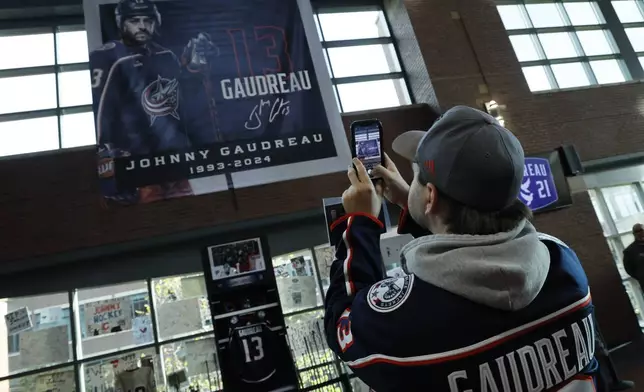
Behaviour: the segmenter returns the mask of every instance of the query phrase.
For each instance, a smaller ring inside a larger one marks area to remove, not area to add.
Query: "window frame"
[[[350,84],[386,80],[402,80],[407,97],[409,97],[409,104],[417,103],[410,87],[410,82],[402,60],[401,54],[395,39],[390,21],[382,3],[380,2],[364,0],[361,5],[351,5],[351,6],[336,4],[332,1],[318,1],[312,0],[313,14],[318,29],[319,37],[324,53],[323,54],[327,60],[327,67],[337,102],[339,107],[340,113],[349,113],[344,110],[341,98],[337,86],[344,84]],[[354,47],[368,45],[392,45],[397,60],[401,71],[374,74],[343,77],[335,77],[329,54],[327,49]],[[319,17],[320,14],[359,12],[364,12],[367,11],[377,11],[382,12],[389,35],[384,37],[327,41],[324,36]],[[398,97],[400,103],[402,91],[400,92]],[[406,105],[408,103],[403,103],[398,106]]]
[[[625,32],[624,27],[644,27],[644,22],[632,23],[625,25],[621,23],[611,1],[599,0],[495,0],[495,6],[514,5],[520,6],[522,15],[528,22],[531,27],[519,29],[505,29],[507,36],[529,35],[533,40],[534,46],[539,55],[540,60],[524,61],[518,61],[522,69],[533,66],[540,66],[544,69],[551,89],[530,91],[534,94],[583,89],[629,83],[644,79],[644,71],[637,55],[644,56],[644,52],[635,52]],[[557,59],[548,59],[538,34],[556,33],[567,32],[576,50],[576,56]],[[580,63],[585,71],[589,84],[584,86],[561,88],[552,68],[554,64]],[[554,4],[562,18],[565,26],[549,27],[535,27],[525,6],[535,4]],[[581,31],[608,31],[612,37],[606,37],[614,52],[610,54],[594,55],[586,55],[577,33]],[[574,25],[565,6],[568,3],[589,3],[595,3],[600,15],[603,19],[603,23],[588,25]],[[590,62],[603,60],[617,60],[625,80],[620,82],[599,83]],[[644,0],[635,0],[640,4]]]
[[[15,28],[16,21],[10,24],[0,22],[0,36],[15,36],[41,33],[52,34],[53,38],[54,63],[50,65],[11,69],[0,69],[0,78],[19,77],[37,75],[45,75],[54,74],[55,80],[56,108],[0,114],[0,123],[49,117],[56,117],[57,123],[58,146],[49,150],[30,153],[18,153],[0,157],[0,159],[17,157],[32,154],[37,154],[65,149],[63,143],[62,116],[72,114],[92,112],[92,104],[68,106],[60,106],[60,86],[59,75],[66,72],[81,71],[89,71],[89,62],[58,64],[58,33],[68,32],[85,31],[82,18],[69,17],[67,18],[54,19],[44,24],[35,22],[27,23],[27,27]]]

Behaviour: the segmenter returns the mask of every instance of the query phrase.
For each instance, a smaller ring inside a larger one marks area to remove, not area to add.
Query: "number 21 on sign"
[[[537,191],[539,198],[547,198],[551,197],[551,192],[550,187],[547,180],[539,180],[541,181],[536,181],[537,189]]]

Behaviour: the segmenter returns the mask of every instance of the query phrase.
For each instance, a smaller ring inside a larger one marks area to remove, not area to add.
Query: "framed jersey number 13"
[[[258,361],[263,359],[264,355],[263,342],[261,337],[258,336],[254,336],[249,339],[245,338],[241,340],[243,346],[245,357],[245,362],[248,363]]]

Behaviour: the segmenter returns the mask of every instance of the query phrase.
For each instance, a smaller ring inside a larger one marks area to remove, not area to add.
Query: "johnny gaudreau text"
[[[270,141],[253,142],[221,147],[217,149],[199,149],[195,151],[158,155],[152,158],[137,158],[129,160],[126,170],[144,169],[148,168],[168,165],[179,164],[186,162],[212,161],[218,158],[230,159],[232,157],[244,158],[257,152],[263,152],[270,153],[278,149],[291,148],[321,143],[324,141],[322,134],[313,134],[311,135],[287,137]]]

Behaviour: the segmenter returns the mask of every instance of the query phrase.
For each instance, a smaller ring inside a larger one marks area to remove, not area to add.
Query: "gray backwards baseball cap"
[[[428,131],[409,131],[398,136],[393,143],[393,151],[419,165],[419,178],[423,184],[428,182],[434,184],[439,191],[467,206],[484,211],[499,211],[513,203],[518,197],[524,173],[524,151],[518,139],[492,116],[482,111],[464,106],[456,106],[443,114]]]

